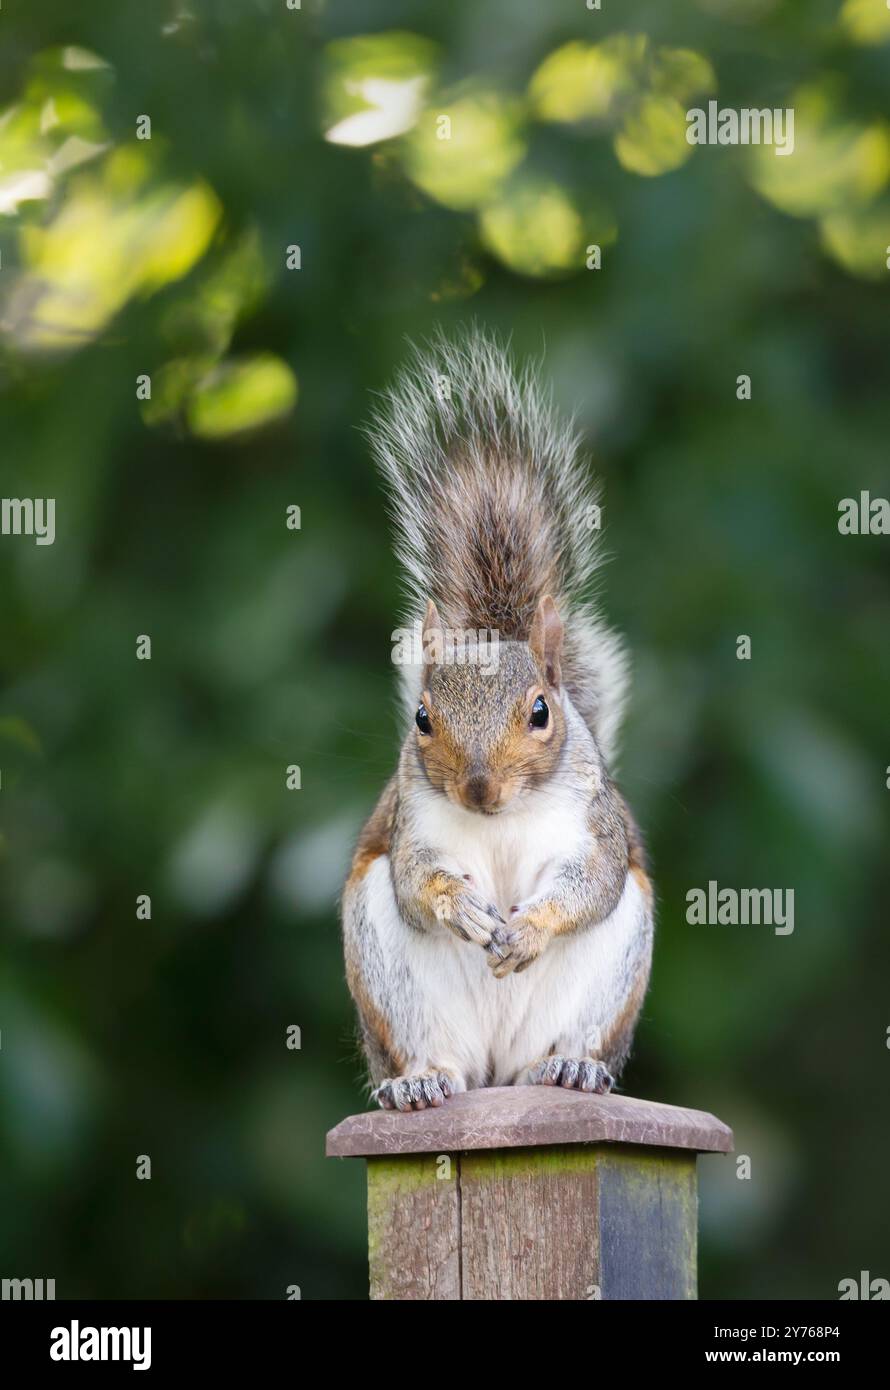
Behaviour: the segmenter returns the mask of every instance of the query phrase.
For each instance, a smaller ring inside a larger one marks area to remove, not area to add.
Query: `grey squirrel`
[[[637,826],[609,774],[627,679],[622,643],[601,621],[586,595],[597,557],[594,500],[574,428],[560,422],[533,369],[516,373],[505,350],[488,335],[474,330],[413,353],[375,413],[368,436],[386,482],[410,595],[409,619],[423,636],[419,661],[401,667],[407,727],[397,768],[360,836],[342,899],[346,978],[357,1009],[374,1097],[383,1108],[405,1110],[437,1106],[464,1089],[513,1084],[552,1085],[608,1093],[626,1060],[649,978],[653,932],[653,896]],[[487,660],[453,660],[455,634],[495,633]]]

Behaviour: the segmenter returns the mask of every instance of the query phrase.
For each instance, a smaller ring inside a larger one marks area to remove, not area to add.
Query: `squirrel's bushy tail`
[[[620,639],[603,624],[590,600],[589,587],[597,562],[596,498],[574,426],[559,419],[532,366],[516,373],[504,348],[490,336],[472,329],[451,342],[437,336],[425,349],[415,349],[377,409],[367,432],[388,485],[397,535],[397,553],[406,570],[411,603],[409,621],[422,618],[428,597],[434,599],[446,628],[496,629],[502,639],[527,639],[538,600],[548,593],[555,599],[566,629],[562,676],[574,704],[594,732],[607,759],[614,750],[626,683],[626,663]]]

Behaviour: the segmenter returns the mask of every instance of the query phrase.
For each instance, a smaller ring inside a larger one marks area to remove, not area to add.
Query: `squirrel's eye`
[[[543,698],[539,696],[535,701],[532,708],[530,719],[530,726],[534,728],[546,728],[549,718],[549,709]]]
[[[415,721],[421,734],[428,735],[432,735],[432,726],[430,718],[424,704],[420,703],[415,717]]]

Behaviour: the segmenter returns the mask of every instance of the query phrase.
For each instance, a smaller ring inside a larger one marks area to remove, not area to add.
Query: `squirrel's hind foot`
[[[431,1070],[417,1075],[398,1077],[384,1080],[372,1093],[372,1098],[384,1109],[396,1109],[401,1111],[420,1110],[443,1105],[445,1100],[463,1088],[458,1079],[453,1073],[443,1070]]]
[[[614,1084],[614,1079],[603,1062],[592,1058],[571,1058],[560,1055],[552,1055],[532,1064],[521,1074],[518,1084],[558,1086],[598,1094],[609,1094]]]

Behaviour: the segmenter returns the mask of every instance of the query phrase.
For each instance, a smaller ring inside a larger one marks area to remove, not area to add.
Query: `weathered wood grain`
[[[617,1095],[598,1096],[552,1087],[487,1088],[454,1096],[442,1107],[416,1112],[375,1111],[347,1118],[327,1135],[328,1156],[365,1156],[387,1154],[427,1153],[604,1142],[684,1149],[701,1152],[729,1152],[732,1148],[732,1131],[709,1113]]]
[[[599,1262],[603,1300],[688,1300],[697,1298],[697,1191],[694,1153],[604,1147],[598,1151],[596,1167],[599,1220]]]
[[[460,1162],[462,1299],[469,1300],[583,1300],[595,1297],[600,1282],[596,1151],[580,1146],[479,1152],[463,1155]]]
[[[440,1165],[434,1155],[373,1157],[368,1162],[368,1226],[370,1293],[371,1300],[460,1300],[460,1254],[458,1165],[452,1160]],[[443,1171],[450,1171],[450,1176],[440,1176]]]

